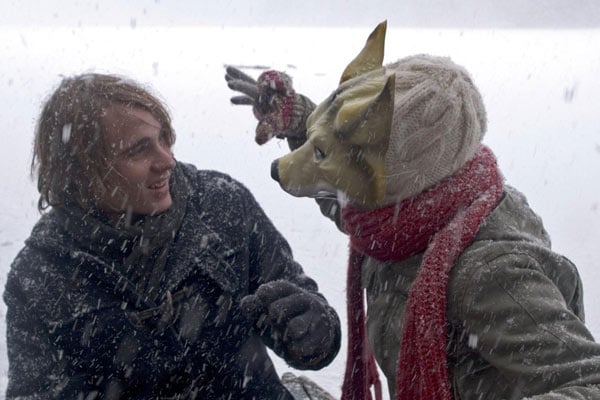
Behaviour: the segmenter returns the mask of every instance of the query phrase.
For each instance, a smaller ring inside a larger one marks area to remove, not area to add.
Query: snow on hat
[[[386,66],[387,72],[396,74],[394,109],[389,146],[386,155],[386,172],[387,178],[385,203],[390,204],[412,197],[451,175],[472,159],[479,148],[486,129],[486,119],[485,110],[481,96],[466,70],[462,67],[452,62],[449,58],[426,55],[417,55],[404,58]]]

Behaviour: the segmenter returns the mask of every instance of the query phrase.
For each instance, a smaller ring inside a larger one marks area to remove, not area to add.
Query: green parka
[[[576,267],[567,259],[553,252],[540,218],[530,209],[524,196],[513,188],[507,187],[500,204],[485,221],[472,244],[464,251],[451,271],[447,298],[448,369],[455,400],[494,400],[533,399],[537,400],[600,399],[600,347],[584,324],[582,286]],[[367,325],[370,344],[379,365],[387,378],[391,399],[393,397],[404,310],[410,287],[419,269],[422,253],[402,261],[382,262],[367,256],[363,265],[363,283],[367,293]]]

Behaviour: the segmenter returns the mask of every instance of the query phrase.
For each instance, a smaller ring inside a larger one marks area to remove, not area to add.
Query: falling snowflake
[[[70,123],[66,124],[65,124],[62,129],[62,140],[63,144],[65,144],[69,142],[71,135],[72,124]]]
[[[468,341],[468,346],[472,348],[476,348],[477,346],[478,340],[478,336],[475,334],[469,334]]]

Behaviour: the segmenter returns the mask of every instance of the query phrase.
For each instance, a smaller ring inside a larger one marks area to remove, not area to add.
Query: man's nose
[[[176,162],[171,148],[169,147],[159,147],[154,162],[154,167],[161,171],[172,169],[175,167]]]

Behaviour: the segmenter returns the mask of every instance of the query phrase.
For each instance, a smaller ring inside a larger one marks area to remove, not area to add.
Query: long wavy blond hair
[[[41,212],[50,207],[54,207],[74,202],[85,209],[95,206],[97,197],[106,190],[103,179],[110,167],[107,149],[103,140],[106,128],[102,123],[102,118],[109,106],[120,105],[144,109],[153,115],[160,123],[170,146],[175,143],[175,134],[171,125],[171,118],[166,108],[158,98],[136,82],[120,76],[94,73],[88,73],[63,79],[56,89],[45,102],[36,126],[31,173],[37,180],[37,187],[40,194],[37,207]]]

